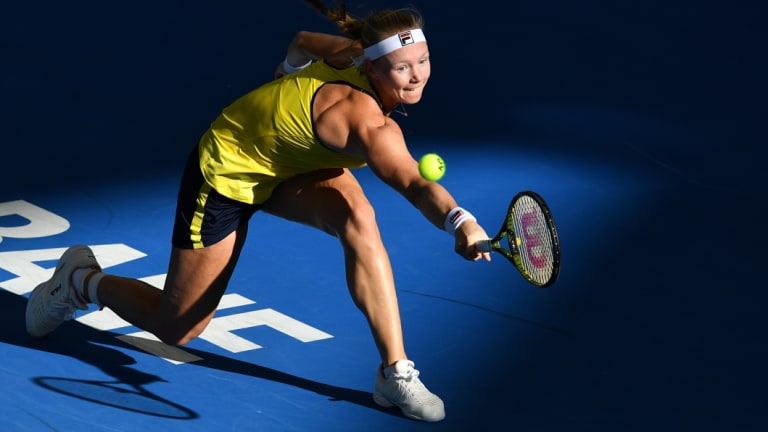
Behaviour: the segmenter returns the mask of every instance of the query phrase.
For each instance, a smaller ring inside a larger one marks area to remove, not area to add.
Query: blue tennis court
[[[454,253],[452,237],[433,228],[413,207],[364,168],[355,172],[374,206],[395,273],[407,350],[428,387],[446,402],[446,420],[435,424],[419,423],[375,404],[371,396],[379,357],[364,318],[352,302],[346,288],[342,252],[336,238],[259,212],[254,216],[240,264],[209,328],[188,346],[171,348],[106,310],[85,310],[45,339],[31,339],[24,330],[24,311],[30,290],[51,276],[57,259],[70,244],[91,245],[107,273],[139,278],[161,287],[166,273],[177,187],[186,154],[221,108],[239,95],[270,78],[295,30],[333,31],[329,23],[300,1],[161,4],[143,1],[126,4],[35,2],[6,4],[2,29],[3,75],[0,222],[0,431],[129,431],[152,430],[217,431],[759,431],[767,428],[765,302],[761,273],[766,174],[755,150],[765,142],[760,94],[764,72],[756,57],[759,9],[733,6],[727,10],[692,2],[634,2],[605,6],[599,2],[522,4],[492,1],[461,14],[443,2],[427,0],[418,3],[426,18],[434,74],[422,101],[397,118],[415,155],[439,152],[448,166],[442,182],[494,234],[514,193],[530,188],[550,204],[562,242],[563,268],[557,284],[544,290],[529,285],[501,255],[489,263],[469,263]],[[350,1],[350,12],[403,4]]]

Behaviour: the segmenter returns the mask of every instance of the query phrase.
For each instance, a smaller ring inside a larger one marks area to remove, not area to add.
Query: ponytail
[[[397,9],[387,9],[372,13],[364,19],[359,19],[350,15],[346,11],[346,2],[342,0],[338,1],[336,9],[329,9],[322,0],[304,0],[322,14],[336,23],[342,32],[354,39],[360,41],[364,49],[400,31],[418,28],[423,28],[423,19],[420,13],[413,8]]]
[[[362,30],[365,24],[361,20],[347,14],[346,9],[346,3],[344,0],[337,2],[338,9],[329,9],[322,0],[304,0],[315,8],[322,14],[337,24],[342,32],[348,35],[355,40],[362,40]]]

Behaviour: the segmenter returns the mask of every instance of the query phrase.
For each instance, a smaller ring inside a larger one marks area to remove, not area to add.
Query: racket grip
[[[487,239],[485,240],[478,241],[476,245],[479,252],[492,252],[492,239]]]

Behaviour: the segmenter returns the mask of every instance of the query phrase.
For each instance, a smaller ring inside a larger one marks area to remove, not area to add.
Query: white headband
[[[375,60],[405,46],[420,42],[426,42],[424,34],[421,29],[412,29],[410,30],[402,31],[364,49],[364,53],[365,57],[371,60]]]

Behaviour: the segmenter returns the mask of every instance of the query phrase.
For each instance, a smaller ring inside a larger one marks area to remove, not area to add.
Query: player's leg
[[[98,286],[98,300],[101,305],[108,307],[128,322],[153,334],[166,343],[174,345],[183,345],[201,333],[213,317],[221,298],[225,291],[239,256],[246,235],[247,225],[243,226],[215,244],[199,249],[184,249],[173,247],[164,288],[161,290],[139,280],[107,275],[102,278]]]
[[[316,227],[339,238],[344,252],[348,288],[354,301],[366,317],[382,360],[382,367],[376,372],[376,382],[373,397],[378,404],[385,406],[397,405],[407,417],[427,421],[438,421],[444,419],[445,413],[442,400],[428,390],[419,379],[419,371],[414,368],[414,363],[407,359],[404,346],[398,304],[390,262],[376,223],[374,211],[354,176],[347,170],[338,169],[314,172],[291,179],[280,186],[263,208],[267,212],[294,221]]]
[[[142,281],[103,273],[92,251],[87,246],[77,245],[68,249],[61,258],[51,279],[39,285],[29,297],[26,315],[26,325],[29,334],[35,337],[44,336],[72,317],[76,309],[88,309],[88,302],[108,307],[128,322],[153,334],[168,344],[183,344],[200,334],[211,320],[228,283],[238,259],[247,234],[247,224],[256,207],[236,202],[220,195],[205,184],[197,160],[197,151],[193,150],[188,159],[179,194],[171,255],[164,290],[160,289]]]
[[[76,245],[68,249],[61,257],[52,278],[36,287],[29,297],[26,314],[26,325],[28,333],[34,337],[43,337],[53,331],[63,322],[72,318],[76,309],[87,310],[91,302],[110,308],[128,322],[154,334],[163,341],[170,344],[183,344],[200,334],[211,320],[235,266],[246,235],[247,225],[243,226],[211,246],[196,250],[173,247],[164,291],[140,280],[110,275],[102,272],[91,249],[84,245]],[[88,287],[93,284],[93,288],[87,293]]]
[[[339,238],[344,251],[347,283],[354,302],[366,316],[383,363],[389,365],[406,357],[403,341],[399,311],[390,261],[381,239],[373,210],[357,181],[347,169],[318,171],[293,178],[279,186],[262,208],[266,212],[290,220],[318,228]]]

